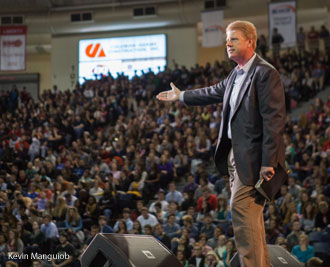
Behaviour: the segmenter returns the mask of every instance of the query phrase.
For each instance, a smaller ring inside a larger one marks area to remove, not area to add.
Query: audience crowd
[[[230,191],[228,177],[216,173],[212,159],[217,142],[222,105],[190,108],[181,103],[163,103],[154,99],[157,93],[168,88],[170,82],[174,82],[179,88],[188,90],[214,84],[225,78],[233,66],[230,61],[188,68],[176,66],[172,71],[168,68],[156,74],[150,72],[129,79],[123,75],[113,78],[110,73],[66,91],[54,88],[43,92],[36,102],[25,89],[19,92],[15,86],[10,92],[0,92],[0,266],[80,266],[79,257],[97,233],[127,233],[152,235],[166,245],[177,257],[184,266],[229,266],[230,260],[236,252],[229,207]],[[330,163],[330,94],[327,99],[315,98],[308,111],[293,119],[288,112],[284,135],[286,150],[287,167],[290,172],[287,184],[282,186],[276,199],[266,205],[264,212],[267,242],[283,246],[304,263],[321,264],[329,259],[317,250],[315,243],[324,244],[330,240],[330,185],[329,181]],[[296,52],[293,48],[282,52],[275,61],[263,54],[279,71],[285,88],[288,111],[293,109],[302,102],[312,98],[329,84],[330,70],[330,59],[329,46],[323,53],[316,49],[299,48]],[[22,255],[31,253],[64,255],[69,254],[68,258],[54,258],[50,261],[44,258],[37,260],[14,259],[9,255]]]

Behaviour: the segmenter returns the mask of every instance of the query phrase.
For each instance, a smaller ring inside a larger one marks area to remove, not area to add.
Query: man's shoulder
[[[256,69],[257,73],[259,70],[259,72],[268,71],[266,70],[271,71],[277,71],[275,67],[270,63],[258,55],[257,55],[255,60],[256,62]]]
[[[177,195],[182,196],[182,193],[181,192],[176,190],[177,191],[175,191]]]
[[[152,214],[149,213],[149,217],[153,219],[157,220],[156,216]]]

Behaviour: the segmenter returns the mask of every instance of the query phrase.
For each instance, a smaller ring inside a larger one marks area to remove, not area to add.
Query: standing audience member
[[[317,50],[319,49],[319,32],[316,31],[314,26],[311,26],[311,28],[307,35],[307,37],[309,49],[312,53]]]

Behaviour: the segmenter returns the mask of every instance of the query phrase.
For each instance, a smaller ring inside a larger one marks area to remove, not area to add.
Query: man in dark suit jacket
[[[222,117],[215,157],[216,166],[222,175],[230,174],[232,221],[236,243],[239,252],[241,266],[270,266],[270,261],[265,239],[265,233],[263,217],[263,211],[265,200],[256,190],[254,186],[260,177],[268,181],[272,178],[278,168],[285,169],[285,158],[284,145],[282,137],[284,130],[286,112],[285,105],[284,90],[278,73],[273,66],[255,54],[257,35],[255,26],[251,23],[246,21],[234,21],[226,29],[227,38],[226,43],[228,56],[239,65],[230,72],[227,78],[214,86],[182,92],[171,83],[172,90],[160,93],[157,98],[163,101],[181,101],[188,105],[195,106],[208,105],[218,103],[223,103]]]
[[[198,242],[197,241],[194,245],[193,251],[193,255],[189,260],[189,266],[199,267],[203,267],[205,262],[205,256],[203,254],[203,249],[202,245]]]

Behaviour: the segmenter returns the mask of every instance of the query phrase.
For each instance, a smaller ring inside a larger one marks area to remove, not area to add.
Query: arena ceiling
[[[131,6],[153,4],[179,2],[188,1],[186,0],[0,0],[0,14],[3,14],[15,12],[41,12],[67,10],[75,10],[87,8],[91,7],[95,8],[110,7]]]

